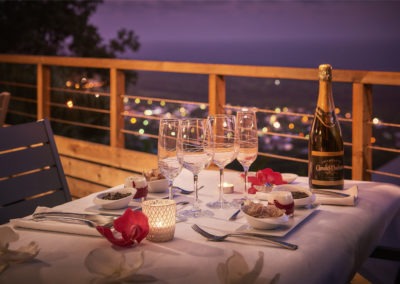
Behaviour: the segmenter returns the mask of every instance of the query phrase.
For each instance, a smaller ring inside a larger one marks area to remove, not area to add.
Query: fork
[[[264,235],[263,234],[249,233],[230,233],[223,235],[215,235],[208,232],[201,228],[196,224],[192,224],[192,229],[209,240],[212,241],[219,242],[223,241],[228,237],[244,237],[253,238],[266,241],[277,245],[290,250],[295,250],[299,247],[297,245],[278,240],[273,237]]]
[[[32,216],[35,221],[49,220],[56,221],[71,223],[83,223],[91,227],[95,227],[99,226],[111,228],[115,219],[115,217],[103,215],[87,214],[76,213],[64,212],[41,212],[37,213],[34,213]]]
[[[173,188],[178,190],[183,194],[188,195],[186,194],[190,194],[194,192],[194,190],[188,190],[178,186],[173,186]],[[205,186],[203,185],[199,187],[198,190],[202,189]]]

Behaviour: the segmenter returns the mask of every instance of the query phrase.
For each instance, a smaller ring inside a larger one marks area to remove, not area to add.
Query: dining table
[[[9,248],[18,248],[33,241],[38,244],[39,252],[33,259],[25,262],[12,264],[0,274],[0,283],[92,283],[101,282],[105,276],[94,272],[87,266],[87,257],[97,249],[112,250],[119,258],[110,257],[108,264],[111,268],[121,262],[133,266],[140,263],[134,275],[135,282],[172,283],[348,283],[381,240],[389,231],[399,237],[400,187],[393,184],[366,181],[346,180],[343,192],[350,188],[357,189],[352,194],[352,202],[346,203],[325,202],[329,197],[317,194],[314,203],[303,207],[296,207],[288,226],[265,230],[253,229],[248,223],[244,213],[240,212],[234,221],[228,218],[239,209],[233,205],[229,208],[221,209],[209,209],[207,203],[218,199],[219,172],[214,170],[204,170],[199,173],[198,184],[205,186],[197,192],[201,209],[210,212],[212,216],[190,217],[176,221],[174,239],[164,242],[153,242],[145,239],[136,246],[124,248],[113,245],[93,228],[84,224],[74,224],[49,221],[33,221],[31,216],[13,220],[0,226],[12,228],[18,235],[19,239],[9,244]],[[231,232],[256,232],[273,235],[278,239],[298,246],[297,250],[290,250],[265,241],[238,237],[230,237],[220,242],[209,241],[191,228],[195,224],[214,234],[221,235]],[[97,192],[89,195],[58,206],[50,210],[96,214],[121,214],[126,209],[112,210],[104,210],[93,202]],[[244,181],[240,171],[225,171],[224,181],[233,185],[233,192],[224,194],[224,198],[229,201],[240,200],[244,197],[243,189]],[[193,189],[193,174],[184,169],[174,181],[174,185],[187,189]],[[175,190],[173,198],[177,201],[187,200],[189,204],[177,206],[177,214],[190,208],[194,200],[194,193],[184,195]],[[291,181],[292,185],[308,188],[308,178],[300,176]],[[162,199],[169,195],[167,191],[159,193],[149,193],[148,199]],[[124,181],[115,180],[116,188],[123,186]],[[249,194],[249,199],[254,199],[255,195]]]

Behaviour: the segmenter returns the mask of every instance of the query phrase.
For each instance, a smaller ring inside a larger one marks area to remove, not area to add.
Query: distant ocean
[[[400,71],[400,40],[396,39],[390,40],[334,40],[309,40],[305,41],[295,40],[275,40],[266,41],[248,41],[244,40],[238,41],[183,41],[179,42],[169,41],[158,41],[144,42],[137,53],[127,55],[127,57],[139,59],[152,60],[231,64],[302,67],[316,67],[322,63],[331,63],[335,69],[340,69],[394,71]]]

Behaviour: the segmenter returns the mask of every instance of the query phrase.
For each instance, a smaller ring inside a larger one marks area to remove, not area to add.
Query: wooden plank
[[[371,86],[359,83],[355,83],[353,86],[353,108],[352,137],[352,179],[357,180],[371,180],[371,174],[366,169],[372,169],[372,154],[369,147],[371,142],[372,131],[372,127],[370,123],[372,118],[372,90]]]
[[[37,67],[37,119],[49,118],[50,116],[50,68],[47,66],[42,65],[44,64],[38,64]]]
[[[118,169],[104,165],[93,163],[78,159],[62,156],[61,159],[64,170],[65,175],[72,177],[78,178],[82,180],[93,182],[97,184],[109,187],[124,183],[125,179],[135,173]]]
[[[89,142],[60,136],[55,136],[56,142],[60,155],[72,157],[101,164],[123,169],[123,170],[136,172],[140,173],[144,170],[154,169],[153,168],[158,168],[157,155],[125,149],[113,147],[96,143]]]
[[[238,65],[218,64],[178,62],[137,60],[119,59],[91,58],[68,57],[46,56],[12,55],[0,55],[0,62],[16,63],[21,64],[39,64],[59,66],[102,68],[114,68],[122,70],[134,70],[195,74],[216,74],[224,76],[236,76],[266,78],[274,78],[300,80],[318,80],[318,75],[317,66],[314,68],[302,68],[271,66]],[[335,82],[358,82],[368,84],[400,85],[400,72],[373,71],[355,70],[346,70],[334,69],[334,73],[333,77]]]
[[[73,198],[81,198],[96,192],[99,192],[108,188],[110,188],[108,186],[104,186],[93,183],[86,181],[67,176],[67,181],[69,186],[70,192]]]
[[[121,114],[123,111],[123,96],[125,92],[125,76],[123,72],[114,68],[111,68],[110,73],[110,145],[114,147],[124,148],[125,145],[124,136],[121,130],[124,129],[124,119]]]
[[[214,74],[210,74],[209,77],[209,114],[212,115],[217,114],[221,114],[225,113],[224,107],[226,103],[226,87],[225,80],[223,76],[216,75]]]
[[[29,171],[38,170],[48,166],[50,167],[55,166],[55,164],[51,151],[49,144],[45,144],[40,147],[28,148],[18,151],[3,153],[0,157],[0,178],[5,177]]]
[[[29,173],[29,174],[17,176],[11,178],[0,180],[0,204],[1,206],[15,202],[19,200],[45,192],[52,190],[58,190],[62,188],[62,185],[58,176],[58,172],[56,168],[52,168],[46,170],[38,171]]]
[[[2,151],[19,148],[20,147],[26,147],[31,145],[40,143],[44,142],[48,142],[48,137],[46,132],[43,127],[42,123],[32,122],[30,123],[20,124],[7,127],[2,127],[0,132],[1,134],[0,151]],[[21,135],[22,132],[25,135]]]

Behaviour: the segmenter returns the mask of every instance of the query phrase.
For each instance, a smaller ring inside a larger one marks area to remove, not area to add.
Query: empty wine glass
[[[236,158],[238,145],[237,144],[235,129],[235,116],[231,115],[217,114],[219,115],[208,116],[208,123],[210,124],[211,132],[211,144],[213,152],[213,162],[219,169],[220,178],[219,185],[219,197],[217,201],[206,204],[211,208],[226,208],[230,207],[230,203],[223,199],[224,174],[224,170],[225,166],[232,162]]]
[[[179,214],[185,217],[198,217],[206,215],[207,216],[213,215],[211,211],[200,209],[198,194],[198,173],[210,164],[213,154],[212,150],[210,147],[210,130],[206,120],[205,119],[189,118],[187,119],[182,119],[180,125],[178,135],[178,149],[177,153],[179,162],[183,165],[183,167],[193,173],[194,179],[195,200],[192,209],[183,211]]]
[[[246,110],[242,110],[237,112],[236,119],[236,128],[238,137],[238,142],[239,146],[237,158],[238,161],[242,166],[244,170],[244,199],[248,198],[247,178],[249,169],[251,165],[257,157],[258,149],[258,140],[257,125],[256,114],[254,111]]]
[[[169,183],[169,199],[173,199],[172,186],[173,188],[173,180],[178,176],[182,169],[182,165],[179,162],[177,156],[177,141],[179,125],[179,119],[161,119],[159,124],[158,145],[158,167],[161,174],[165,176]]]

